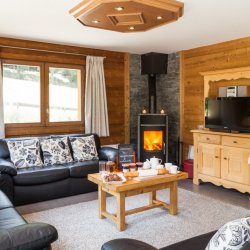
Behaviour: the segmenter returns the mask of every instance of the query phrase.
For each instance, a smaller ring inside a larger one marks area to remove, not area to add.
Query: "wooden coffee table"
[[[118,230],[121,231],[125,230],[126,227],[125,222],[125,216],[133,214],[147,210],[160,207],[164,207],[168,209],[171,215],[177,215],[178,191],[177,189],[179,180],[187,179],[189,174],[182,172],[174,175],[168,174],[155,176],[140,180],[129,180],[123,184],[107,184],[102,181],[99,173],[95,174],[88,174],[88,180],[97,184],[98,186],[99,215],[100,219],[108,218],[114,221],[117,225]],[[126,211],[125,208],[125,197],[133,196],[135,195],[142,194],[145,193],[149,193],[149,204],[146,206],[140,207]],[[117,198],[117,214],[112,214],[106,211],[106,193],[109,193]],[[165,189],[170,188],[170,203],[168,204],[162,201],[156,199],[156,191],[159,190]]]

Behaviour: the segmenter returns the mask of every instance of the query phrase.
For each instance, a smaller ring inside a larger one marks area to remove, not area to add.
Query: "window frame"
[[[5,127],[8,128],[8,127],[13,128],[18,127],[16,128],[31,127],[35,127],[44,126],[45,124],[45,113],[43,108],[44,106],[44,90],[45,92],[44,79],[45,75],[44,74],[44,63],[37,62],[31,61],[4,59],[0,61],[2,61],[2,73],[3,71],[3,65],[6,64],[24,65],[27,66],[36,66],[40,67],[40,122],[34,123],[5,123]]]
[[[84,83],[83,79],[84,75],[84,66],[66,64],[50,63],[45,63],[45,95],[46,121],[46,126],[59,126],[82,125],[84,124],[83,117],[84,119]],[[81,78],[80,97],[81,113],[81,117],[80,121],[52,122],[49,121],[49,74],[49,69],[50,67],[57,68],[76,69],[80,70],[81,72]]]
[[[68,133],[72,127],[74,131],[76,130],[79,132],[84,130],[84,105],[85,75],[85,70],[84,65],[69,64],[61,63],[53,63],[33,61],[24,60],[8,59],[1,59],[3,71],[3,64],[14,64],[18,65],[39,66],[40,68],[40,116],[41,120],[37,123],[5,123],[6,134],[12,136],[13,134],[17,136],[24,135],[39,135],[55,133],[55,134],[62,133]],[[73,69],[77,69],[81,70],[81,79],[80,83],[81,85],[80,92],[81,96],[80,100],[81,110],[81,121],[54,122],[50,122],[49,119],[49,67],[64,68]]]

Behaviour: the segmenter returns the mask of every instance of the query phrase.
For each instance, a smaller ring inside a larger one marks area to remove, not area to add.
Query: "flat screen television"
[[[250,97],[223,97],[221,98],[206,98],[205,103],[205,127],[213,129],[233,131],[246,132],[250,132]]]

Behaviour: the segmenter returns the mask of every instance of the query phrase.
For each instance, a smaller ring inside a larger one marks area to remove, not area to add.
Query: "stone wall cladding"
[[[157,113],[159,113],[161,108],[165,108],[164,109],[168,115],[169,125],[169,161],[174,163],[177,159],[177,153],[179,132],[180,108],[180,91],[179,86],[180,74],[179,53],[169,54],[168,63],[168,75],[157,75],[157,81],[156,85],[157,91]],[[130,103],[131,110],[130,111],[131,139],[131,143],[136,144],[137,140],[137,121],[138,115],[141,111],[144,106],[148,108],[148,82],[147,75],[141,75],[141,56],[139,55],[132,54],[130,58],[130,77],[131,87],[130,92],[131,96]]]
[[[163,107],[168,115],[169,126],[169,161],[174,163],[177,159],[178,139],[179,135],[180,107],[180,90],[179,86],[180,76],[180,72],[179,53],[169,54],[168,63],[168,75],[157,75],[157,112]]]
[[[131,139],[131,143],[137,144],[137,128],[138,116],[141,112],[143,107],[148,107],[148,84],[147,75],[141,75],[141,55],[136,55],[134,54],[130,56],[130,122],[131,128],[130,133]]]

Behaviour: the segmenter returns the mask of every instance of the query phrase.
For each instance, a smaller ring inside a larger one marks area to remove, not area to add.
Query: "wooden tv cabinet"
[[[248,164],[248,159],[250,156],[250,134],[242,133],[231,133],[215,132],[207,130],[192,130],[194,138],[194,176],[193,183],[199,185],[201,181],[206,182],[210,182],[216,185],[235,189],[243,193],[250,193],[250,164]]]

